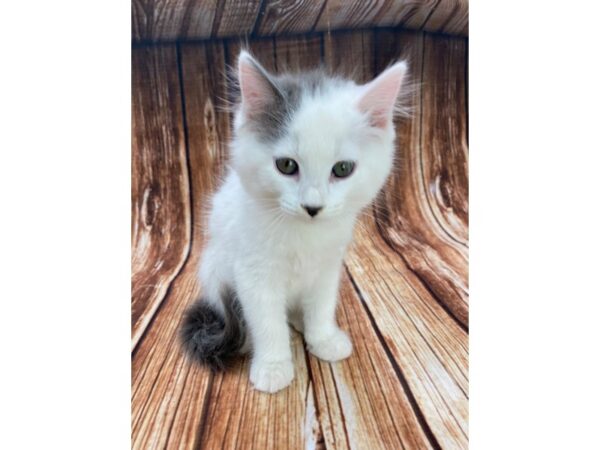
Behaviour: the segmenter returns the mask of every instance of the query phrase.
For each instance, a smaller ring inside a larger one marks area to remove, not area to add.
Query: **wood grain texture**
[[[267,449],[290,448],[306,448],[309,441],[318,439],[318,434],[305,433],[306,424],[310,417],[309,394],[312,398],[309,386],[304,347],[300,335],[293,333],[292,343],[295,377],[292,383],[288,388],[273,395],[258,392],[252,388],[248,376],[250,365],[247,357],[231,370],[226,373],[216,375],[208,402],[208,408],[205,418],[205,431],[199,441],[201,448],[248,448]]]
[[[322,13],[314,28],[316,31],[333,30],[343,28],[361,28],[373,25],[375,18],[386,4],[385,0],[354,1],[340,0],[327,0]]]
[[[439,3],[439,0],[383,0],[368,2],[354,1],[355,6],[350,2],[345,2],[330,0],[323,10],[317,29],[326,29],[325,24],[333,28],[395,27],[400,26],[412,29],[421,29]],[[330,20],[329,7],[333,7],[336,18],[333,27]]]
[[[389,248],[380,236],[374,223],[367,218],[359,228],[353,249],[347,259],[348,268],[360,291],[390,352],[402,371],[422,413],[436,438],[443,448],[467,448],[468,403],[467,389],[468,339],[466,333],[445,311],[419,280],[411,276],[410,271],[402,262],[399,256]]]
[[[362,303],[347,274],[342,277],[341,301],[337,315],[339,325],[348,332],[354,344],[355,356],[345,361],[333,364],[324,363],[311,355],[309,359],[325,448],[361,448],[378,449],[401,448],[435,448],[419,420],[419,413],[411,403],[412,399],[398,379],[398,374],[393,363],[389,358],[380,342],[376,332]]]
[[[222,8],[219,13],[213,26],[213,36],[222,37],[247,35],[251,33],[258,18],[260,5],[260,0],[223,0],[220,4]]]
[[[270,35],[288,33],[299,33],[311,30],[315,24],[320,15],[326,0],[265,0],[264,13],[259,19],[260,24],[257,30],[258,34],[265,35]]]
[[[454,34],[468,35],[468,15],[469,5],[468,0],[447,0],[439,2],[422,28],[428,31],[433,31]]]
[[[372,27],[394,27],[401,26],[412,29],[420,29],[429,24],[428,31],[442,31],[454,34],[462,34],[467,30],[464,25],[468,25],[468,0],[459,1],[455,0],[426,0],[422,1],[408,0],[355,0],[351,1],[343,0],[326,0],[318,20],[314,27],[315,31],[325,31],[341,29],[356,29]]]
[[[468,249],[464,240],[459,243],[448,234],[448,230],[442,226],[429,199],[433,183],[430,174],[435,173],[434,167],[442,167],[435,161],[443,160],[446,168],[451,167],[453,175],[452,182],[446,189],[465,190],[468,182],[465,170],[466,160],[450,160],[446,157],[451,143],[444,138],[448,134],[439,128],[430,126],[431,115],[434,111],[439,122],[445,119],[455,122],[465,120],[464,98],[458,100],[456,105],[449,105],[446,98],[435,99],[428,93],[433,88],[440,94],[450,87],[445,85],[452,80],[432,67],[433,60],[424,61],[424,35],[407,32],[376,31],[377,58],[375,62],[377,71],[383,70],[390,60],[407,58],[411,65],[411,77],[416,86],[412,94],[406,101],[412,112],[412,117],[407,119],[401,118],[396,121],[397,139],[397,158],[396,167],[374,209],[380,232],[384,238],[402,257],[408,266],[436,297],[464,327],[468,327],[468,308],[467,267]],[[453,109],[445,116],[441,113],[442,109]],[[436,42],[448,39],[440,36],[435,38]],[[460,163],[460,169],[448,164]],[[458,64],[456,59],[445,64]],[[425,139],[426,129],[430,137]],[[422,72],[426,66],[427,76]],[[438,55],[444,60],[447,55]]]
[[[175,35],[173,39],[178,39],[194,38],[203,35],[208,37],[214,35],[214,26],[220,6],[223,2],[219,0],[187,0],[187,7],[185,11],[181,25],[180,36]]]
[[[132,36],[134,41],[172,41],[184,38],[204,36],[211,36],[219,2],[215,0],[132,0]]]
[[[349,359],[331,365],[307,353],[300,335],[293,332],[295,379],[290,387],[274,396],[253,391],[248,381],[249,359],[243,358],[225,374],[213,374],[187,360],[180,347],[177,334],[183,310],[203,292],[196,275],[205,239],[205,219],[209,196],[217,187],[227,162],[227,143],[231,135],[231,115],[223,107],[231,91],[223,74],[227,65],[235,64],[241,41],[182,44],[178,46],[133,48],[134,112],[133,160],[150,160],[161,166],[161,183],[186,201],[164,221],[167,231],[157,234],[153,256],[177,250],[178,269],[155,274],[164,291],[155,309],[149,312],[146,329],[134,349],[132,365],[132,444],[135,449],[263,448],[372,449],[468,448],[468,305],[467,301],[468,213],[465,82],[466,39],[388,30],[331,33],[295,39],[278,37],[249,40],[250,49],[269,70],[306,68],[322,64],[365,82],[398,57],[409,57],[416,87],[411,94],[412,116],[396,122],[398,163],[376,205],[362,216],[344,266],[337,321],[352,337],[355,352]],[[132,192],[135,223],[142,222],[143,187],[144,170],[156,170],[153,165],[140,165],[133,171]],[[138,260],[139,268],[150,271],[158,255]],[[451,194],[439,197],[430,186],[440,177],[439,186]],[[167,164],[160,154],[177,154],[178,165]],[[145,241],[132,238],[133,258]],[[141,124],[155,124],[152,132],[134,131]],[[145,280],[139,276],[132,280],[134,293]],[[138,82],[149,77],[153,82]]]
[[[411,1],[409,0],[405,2],[399,1],[391,2],[389,9],[382,16],[379,23],[381,25],[387,25],[402,26],[411,29],[422,29],[422,28],[433,11],[440,2],[440,0],[421,0]],[[393,18],[390,24],[390,17]]]
[[[205,201],[215,188],[219,175],[223,170],[225,142],[229,139],[229,118],[227,114],[217,114],[217,108],[226,92],[222,74],[225,69],[225,55],[223,43],[190,48],[185,45],[181,50],[181,64],[184,68],[182,81],[188,93],[185,97],[185,113],[188,135],[188,149],[187,168],[190,172],[191,205],[190,226],[193,230],[190,255],[181,273],[175,281],[163,306],[157,313],[151,328],[139,345],[133,357],[132,404],[132,418],[133,448],[194,448],[199,437],[198,428],[206,408],[206,403],[213,381],[213,376],[208,370],[188,361],[181,349],[178,334],[181,318],[186,307],[201,294],[197,273],[205,232],[202,210],[206,210]]]
[[[435,39],[429,34],[425,38],[424,55],[424,69],[423,80],[428,86],[423,95],[423,146],[428,149],[429,162],[424,165],[424,176],[427,189],[428,200],[437,219],[452,238],[466,246],[468,239],[468,177],[467,154],[466,91],[465,68],[459,63],[466,60],[466,44],[463,38],[445,38]]]
[[[320,66],[322,61],[321,54],[323,42],[323,37],[320,35],[317,36],[290,38],[275,38],[276,67],[278,71],[293,71],[314,69]]]
[[[333,73],[338,73],[350,78],[359,83],[365,83],[374,77],[374,59],[376,50],[374,46],[374,31],[365,31],[363,32],[340,32],[333,34],[329,33],[324,36],[324,61],[325,67]]]
[[[132,342],[136,345],[164,297],[172,281],[181,268],[189,250],[191,230],[189,220],[190,211],[183,121],[175,46],[143,47],[133,53],[132,63],[135,68],[132,79],[132,282]]]
[[[226,0],[132,0],[132,41],[137,42],[155,42],[229,36],[241,36],[251,34],[259,14],[260,1]]]
[[[132,0],[132,38],[134,42],[154,42],[221,37],[283,35],[314,31],[325,31],[374,27],[404,27],[466,36],[468,32],[468,0],[313,0],[250,0]]]

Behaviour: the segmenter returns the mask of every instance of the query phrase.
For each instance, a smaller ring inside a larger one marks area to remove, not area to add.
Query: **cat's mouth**
[[[283,201],[279,205],[283,214],[291,218],[306,223],[317,223],[334,218],[343,213],[343,204],[326,205],[309,205],[305,204],[297,205],[291,205]]]
[[[296,220],[306,223],[312,223],[320,221],[326,216],[322,208],[318,211],[311,209],[307,210],[303,208],[298,208],[298,209],[286,207],[287,206],[282,205],[281,210],[285,215]]]

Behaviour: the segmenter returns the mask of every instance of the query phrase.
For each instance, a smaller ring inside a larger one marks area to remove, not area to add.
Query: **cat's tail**
[[[190,356],[201,363],[208,366],[214,370],[224,370],[244,346],[246,339],[245,325],[241,306],[234,291],[228,289],[222,296],[224,314],[222,314],[208,301],[201,299],[195,303],[186,311],[180,334],[183,346]]]

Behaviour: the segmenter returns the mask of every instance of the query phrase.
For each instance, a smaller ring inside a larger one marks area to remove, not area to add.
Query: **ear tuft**
[[[246,51],[242,50],[238,58],[238,76],[241,93],[242,106],[242,110],[245,115],[251,116],[262,111],[273,101],[274,97],[278,92],[268,72]]]
[[[391,66],[370,82],[364,86],[364,90],[358,103],[358,108],[364,113],[368,115],[371,125],[376,128],[385,129],[391,125],[393,116],[394,108],[404,80],[408,67],[406,61],[400,61]]]

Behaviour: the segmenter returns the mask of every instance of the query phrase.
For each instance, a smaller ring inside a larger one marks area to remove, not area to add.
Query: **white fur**
[[[384,184],[392,166],[395,135],[391,119],[393,102],[389,102],[389,121],[380,127],[373,126],[365,109],[365,92],[372,94],[376,80],[365,87],[350,82],[338,83],[318,96],[305,95],[292,119],[289,131],[277,142],[265,145],[245,123],[244,92],[242,92],[242,106],[236,116],[230,169],[223,184],[213,198],[209,224],[209,240],[203,256],[200,274],[206,298],[221,309],[219,293],[223,285],[233,286],[239,298],[251,339],[252,355],[250,378],[257,390],[275,392],[285,387],[294,379],[288,320],[303,332],[309,351],[324,360],[335,361],[348,357],[353,349],[350,339],[336,324],[335,313],[339,281],[344,254],[351,239],[356,218],[361,209],[370,203]],[[300,171],[298,176],[284,176],[276,169],[274,158],[291,157],[299,163]],[[355,173],[344,179],[334,179],[331,175],[332,165],[341,160],[356,161]],[[312,219],[303,208],[302,204],[323,206],[322,211]],[[248,71],[249,54],[240,55],[240,76]],[[398,88],[403,74],[399,75]]]

